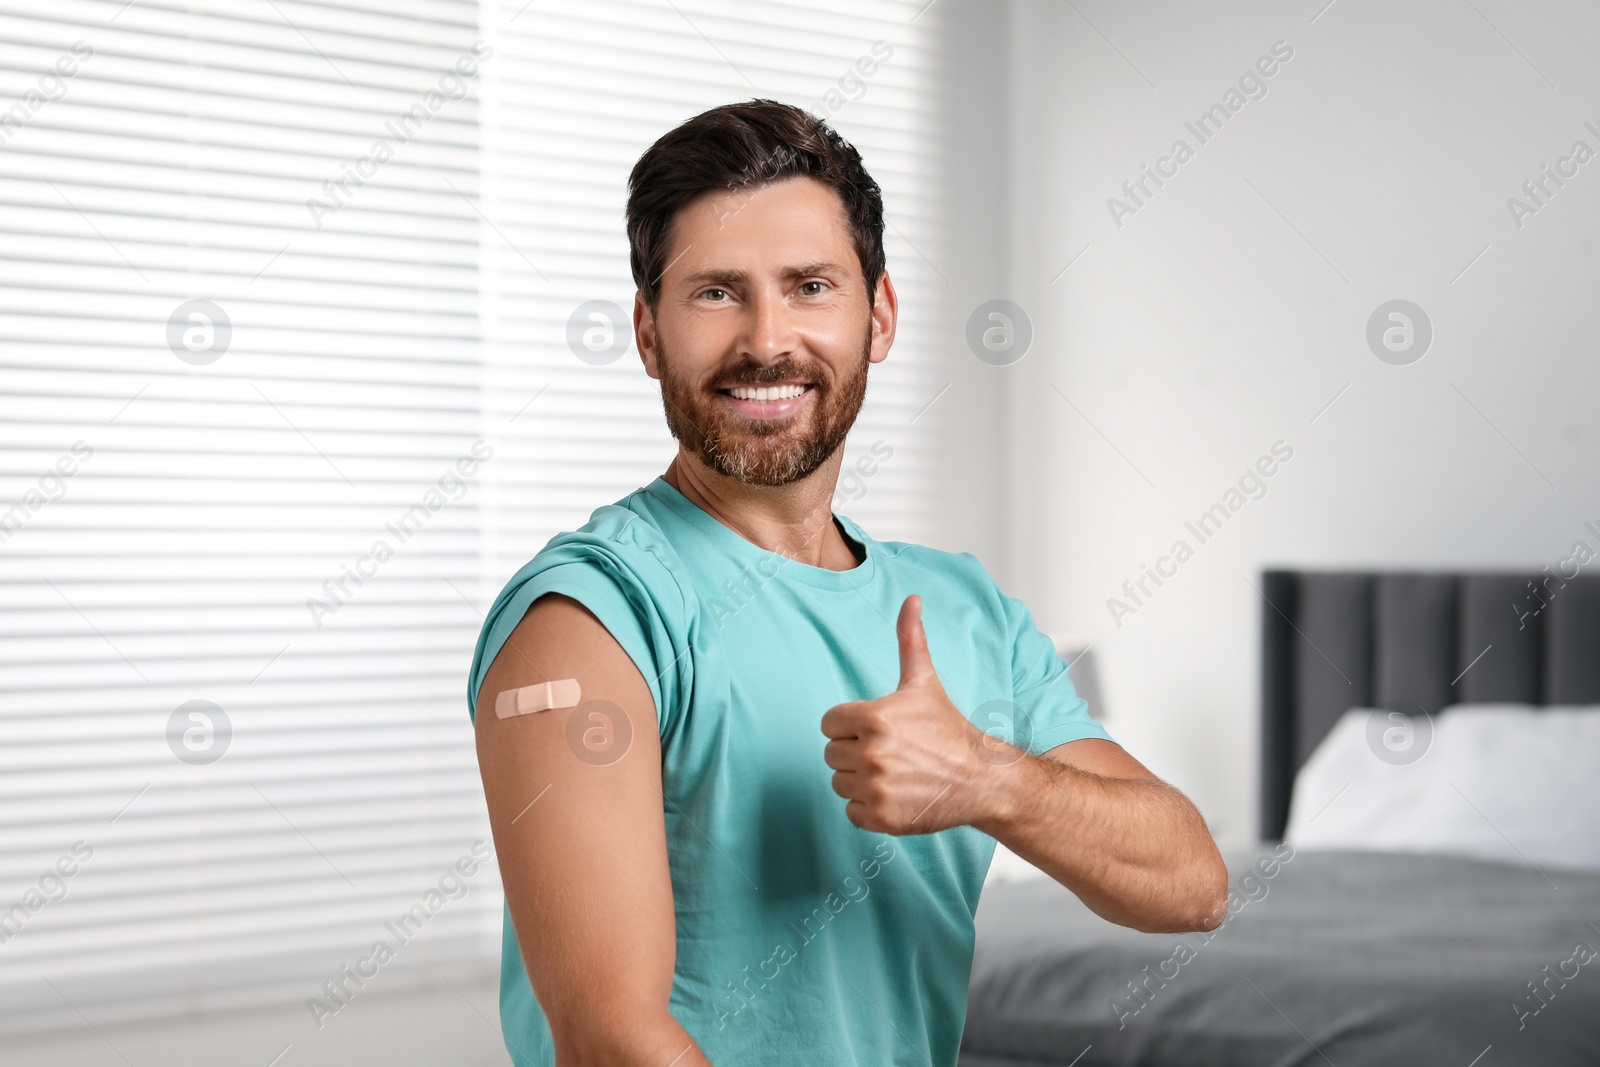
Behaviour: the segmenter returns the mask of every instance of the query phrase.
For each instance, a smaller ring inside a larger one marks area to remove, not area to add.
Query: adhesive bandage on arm
[[[495,704],[496,714],[501,718],[550,710],[577,706],[581,701],[581,690],[577,679],[560,679],[504,691],[497,695]]]

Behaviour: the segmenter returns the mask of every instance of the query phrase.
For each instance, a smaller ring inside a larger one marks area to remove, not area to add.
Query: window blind
[[[883,538],[925,539],[934,505],[930,404],[941,391],[928,312],[944,290],[933,161],[936,10],[919,3],[586,2],[427,0],[53,0],[51,7],[0,0],[0,104],[0,174],[0,888],[0,1037],[286,1001],[305,1002],[307,1040],[355,998],[496,965],[501,901],[494,864],[472,848],[489,838],[462,696],[472,646],[488,602],[549,537],[659,474],[673,455],[656,384],[644,374],[628,333],[632,296],[623,223],[626,172],[655,136],[703,108],[760,95],[791,101],[828,118],[859,148],[886,193],[889,263],[903,306],[894,356],[874,369],[835,506]]]
[[[369,991],[484,967],[498,946],[496,867],[477,863],[471,843],[488,837],[459,680],[480,620],[453,584],[470,591],[480,554],[481,406],[480,221],[469,200],[481,179],[481,35],[477,4],[444,0],[51,0],[3,0],[0,20],[0,402],[0,1034],[11,1035],[321,997],[325,1014],[307,1008],[306,1039]],[[369,958],[380,939],[395,949],[381,964]]]

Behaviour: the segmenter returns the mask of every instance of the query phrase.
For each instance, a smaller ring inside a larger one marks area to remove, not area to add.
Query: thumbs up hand
[[[895,691],[876,699],[838,704],[823,714],[820,730],[830,739],[825,748],[825,762],[835,770],[831,788],[848,801],[844,813],[861,829],[898,835],[931,832],[971,822],[980,814],[982,775],[993,767],[977,755],[986,738],[949,700],[933,666],[921,617],[921,598],[913,594],[903,603],[898,620],[900,680]]]

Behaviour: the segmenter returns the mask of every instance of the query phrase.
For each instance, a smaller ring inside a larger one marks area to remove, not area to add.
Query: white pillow
[[[1378,757],[1368,739],[1369,728],[1379,735],[1378,745],[1386,751],[1399,750],[1406,737],[1392,732],[1404,725],[1382,710],[1356,708],[1346,711],[1296,775],[1285,839],[1298,848],[1403,849],[1415,838],[1414,818],[1427,787],[1426,770],[1420,759],[1409,763],[1388,762]],[[1430,727],[1419,725],[1412,727],[1411,744],[1432,746],[1430,742],[1417,736]]]
[[[1410,720],[1381,710],[1349,710],[1315,751],[1296,777],[1286,838],[1294,847],[1453,853],[1526,866],[1600,869],[1600,706],[1455,705],[1431,719]]]

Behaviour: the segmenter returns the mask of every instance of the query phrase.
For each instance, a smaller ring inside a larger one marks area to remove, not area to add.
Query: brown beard
[[[699,385],[674,375],[665,345],[658,340],[657,357],[667,425],[682,447],[716,472],[750,485],[781,486],[808,476],[826,462],[843,443],[865,399],[871,342],[870,321],[859,360],[843,379],[834,382],[821,362],[800,363],[785,357],[765,368],[747,362],[716,377],[710,385]],[[811,383],[817,395],[808,402],[810,414],[778,420],[753,419],[733,411],[718,398],[719,390],[742,385],[757,386],[795,379]]]

